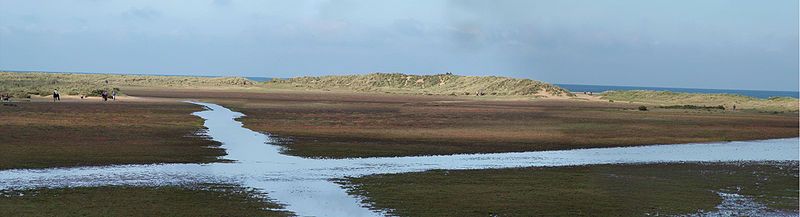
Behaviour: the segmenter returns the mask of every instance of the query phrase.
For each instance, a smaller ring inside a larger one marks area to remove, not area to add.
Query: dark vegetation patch
[[[695,109],[714,110],[724,110],[726,109],[725,106],[721,105],[715,106],[708,106],[688,105],[671,105],[669,106],[659,106],[659,108],[668,109]]]
[[[796,213],[798,209],[798,163],[773,162],[768,164],[739,163],[733,164],[690,164],[603,165],[593,166],[476,170],[458,171],[433,171],[401,174],[379,175],[345,179],[340,182],[348,187],[350,193],[361,196],[376,209],[387,209],[392,214],[402,216],[621,216],[676,215],[696,213],[701,210],[712,211],[722,200],[715,192],[737,193],[750,197],[770,208]]]
[[[8,190],[0,191],[0,216],[99,216],[172,216],[176,217],[227,216],[289,216],[290,212],[274,211],[283,207],[265,199],[263,195],[248,189],[237,186],[214,184],[204,184],[195,186],[174,186],[152,187],[119,186],[18,190]]]

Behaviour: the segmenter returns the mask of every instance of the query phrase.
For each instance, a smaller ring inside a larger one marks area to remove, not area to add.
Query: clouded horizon
[[[493,75],[535,79],[553,83],[798,91],[800,57],[798,50],[798,0],[753,1],[708,0],[704,1],[640,1],[636,0],[558,1],[512,0],[490,1],[466,0],[317,1],[311,0],[287,1],[202,0],[161,1],[157,0],[133,1],[67,0],[45,1],[0,0],[0,69],[9,70],[112,73],[279,77],[384,72],[431,74],[450,72],[463,75]]]

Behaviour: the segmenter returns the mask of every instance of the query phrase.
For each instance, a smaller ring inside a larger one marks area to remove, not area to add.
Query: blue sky
[[[153,0],[130,1],[100,0],[59,0],[47,1],[25,0],[0,0],[0,69],[155,74],[225,75],[274,77],[382,72],[398,72],[424,74],[451,72],[464,75],[496,75],[535,79],[556,83],[713,88],[777,90],[798,90],[798,0],[748,1],[693,0],[647,1],[633,0],[551,1],[521,0],[479,1],[475,0],[333,1]]]

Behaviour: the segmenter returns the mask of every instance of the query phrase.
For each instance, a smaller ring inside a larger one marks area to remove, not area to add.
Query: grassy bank
[[[131,93],[135,95],[186,98],[206,98],[247,115],[241,119],[246,127],[257,131],[268,132],[283,141],[289,155],[336,158],[353,157],[397,156],[466,153],[524,151],[660,144],[762,139],[798,136],[798,122],[796,114],[768,114],[744,112],[662,109],[638,112],[636,104],[579,101],[573,100],[501,101],[475,100],[460,97],[304,92],[284,92],[260,93],[250,92],[141,91]]]
[[[713,107],[722,106],[727,110],[731,110],[735,104],[737,109],[745,109],[769,111],[797,112],[800,107],[800,102],[797,98],[783,97],[776,97],[767,99],[763,99],[746,96],[729,94],[711,94],[689,93],[681,93],[666,91],[610,91],[603,94],[602,98],[622,102],[635,102],[662,105],[690,105],[702,107],[705,106]]]
[[[26,98],[32,95],[48,96],[52,94],[54,89],[58,89],[61,94],[72,95],[98,95],[104,91],[110,91],[115,90],[124,92],[125,87],[241,87],[253,86],[255,82],[239,77],[217,77],[167,76],[126,75],[112,74],[85,74],[63,73],[30,73],[4,72],[0,71],[0,94],[10,94],[17,98]]]
[[[351,193],[362,196],[376,209],[388,209],[393,214],[401,216],[620,216],[675,215],[695,213],[699,210],[712,211],[722,200],[714,191],[733,192],[748,196],[770,208],[796,213],[798,209],[798,171],[796,163],[779,163],[775,165],[737,164],[666,164],[644,165],[610,165],[552,168],[536,168],[458,171],[433,171],[416,173],[385,175],[375,175],[358,178],[350,178],[343,181]]]
[[[103,103],[95,100],[78,102],[21,102],[10,104],[16,106],[0,106],[0,115],[3,121],[0,127],[0,169],[120,164],[196,162],[211,162],[218,161],[217,157],[225,154],[224,150],[215,148],[218,144],[195,134],[203,128],[203,120],[190,113],[202,110],[201,106],[178,102],[124,102],[120,101]]]
[[[247,189],[235,186],[209,184],[207,185],[180,187],[175,186],[155,187],[133,187],[123,186],[41,189],[18,191],[0,191],[0,216],[138,216],[192,216],[289,216],[289,213],[271,210],[280,209],[280,205],[266,201],[259,195]]]

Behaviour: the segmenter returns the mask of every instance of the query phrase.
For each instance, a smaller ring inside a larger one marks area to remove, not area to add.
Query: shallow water
[[[225,158],[235,163],[135,165],[0,171],[0,189],[21,188],[90,186],[127,184],[132,185],[169,185],[204,182],[219,182],[234,183],[258,189],[268,194],[270,198],[286,205],[286,209],[292,211],[301,216],[378,216],[383,215],[364,208],[357,198],[351,196],[331,179],[372,174],[414,172],[435,169],[473,169],[601,164],[622,163],[747,161],[798,161],[798,138],[737,142],[673,145],[642,146],[636,147],[583,149],[556,151],[404,157],[337,159],[310,159],[280,154],[281,147],[274,144],[268,135],[247,129],[235,119],[244,115],[218,105],[207,103],[194,103],[205,106],[209,109],[193,114],[204,118],[208,136],[222,143],[228,154]]]
[[[723,199],[722,203],[717,206],[716,205],[717,211],[699,213],[694,216],[714,217],[737,216],[758,216],[781,217],[797,216],[797,213],[794,213],[778,211],[768,209],[765,205],[758,203],[751,198],[735,193],[716,192]]]

